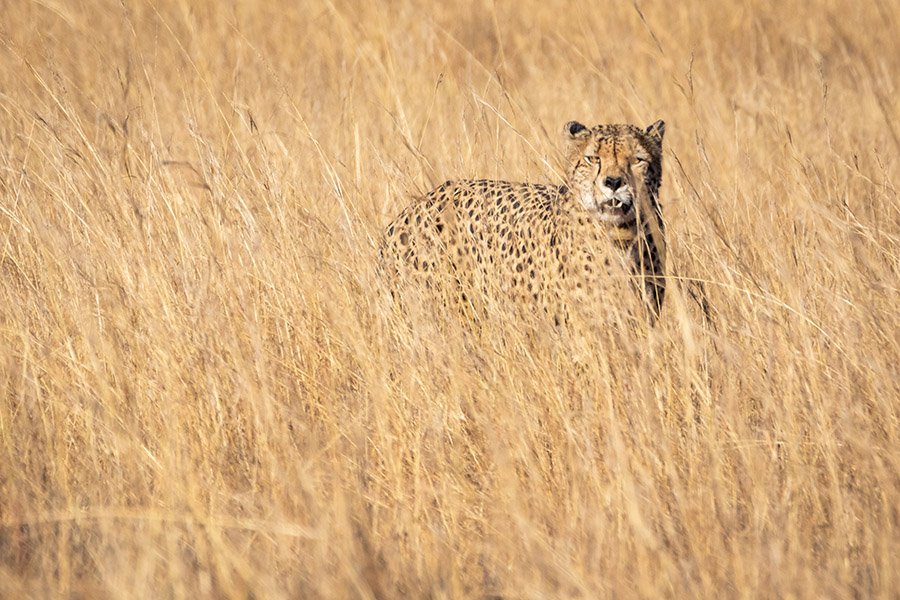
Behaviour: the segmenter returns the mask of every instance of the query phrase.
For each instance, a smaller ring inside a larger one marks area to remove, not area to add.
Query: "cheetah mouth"
[[[599,215],[602,221],[616,225],[620,225],[628,223],[634,220],[634,208],[633,199],[629,198],[627,199],[613,198],[602,202],[599,206]]]

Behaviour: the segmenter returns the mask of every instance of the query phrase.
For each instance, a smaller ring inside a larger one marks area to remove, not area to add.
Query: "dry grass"
[[[0,5],[0,597],[346,598],[399,597],[894,597],[900,595],[900,468],[898,290],[900,143],[900,4],[885,1],[743,2],[490,3],[252,2],[21,0]],[[674,284],[659,327],[639,335],[597,327],[584,337],[533,336],[501,309],[475,336],[455,320],[420,314],[398,320],[372,270],[379,229],[415,194],[451,176],[556,180],[560,166],[558,128],[572,118],[595,122],[668,122],[663,199],[669,228],[669,256],[678,276],[706,280],[716,328],[706,327],[687,294]]]

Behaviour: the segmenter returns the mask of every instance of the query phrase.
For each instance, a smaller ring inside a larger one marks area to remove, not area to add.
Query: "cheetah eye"
[[[648,163],[649,159],[645,157],[643,157],[637,156],[639,157],[635,157],[635,162],[638,164],[644,165]]]
[[[586,163],[591,165],[595,165],[599,164],[600,160],[599,156],[590,155],[586,155],[582,158]]]

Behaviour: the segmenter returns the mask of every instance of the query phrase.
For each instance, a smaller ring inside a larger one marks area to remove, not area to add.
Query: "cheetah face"
[[[666,126],[660,120],[644,130],[631,125],[599,125],[591,129],[573,120],[565,126],[565,132],[572,142],[572,151],[568,176],[569,187],[584,207],[597,215],[601,221],[613,226],[624,227],[634,222],[641,207],[641,199],[656,193],[659,182],[662,137]]]

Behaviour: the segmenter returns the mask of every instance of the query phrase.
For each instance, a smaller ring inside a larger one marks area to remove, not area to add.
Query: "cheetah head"
[[[665,129],[664,121],[657,121],[645,129],[629,125],[599,125],[589,128],[573,120],[565,125],[564,132],[571,142],[571,152],[567,176],[569,188],[584,207],[597,214],[602,221],[614,226],[624,227],[634,222],[641,211],[655,209],[661,177],[662,141]]]

